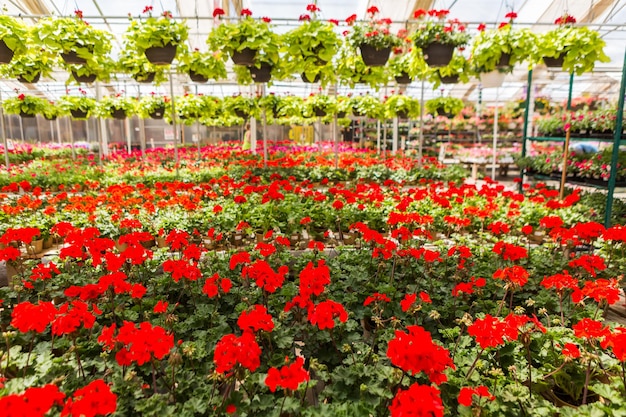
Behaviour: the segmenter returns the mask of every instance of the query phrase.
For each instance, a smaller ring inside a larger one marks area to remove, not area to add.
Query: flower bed
[[[16,270],[7,287],[0,288],[0,320],[4,341],[0,354],[0,409],[12,412],[37,403],[41,416],[50,408],[70,415],[180,415],[303,415],[457,415],[518,413],[555,415],[614,414],[624,413],[626,328],[601,322],[603,308],[618,302],[626,236],[623,225],[606,229],[593,221],[595,213],[576,191],[560,201],[556,192],[539,185],[522,195],[490,182],[481,187],[428,179],[409,186],[377,176],[376,165],[358,182],[290,178],[273,171],[255,175],[260,160],[236,155],[239,166],[202,179],[203,171],[198,168],[196,181],[170,181],[167,153],[140,160],[113,161],[105,167],[108,185],[87,180],[82,193],[44,192],[26,183],[10,185],[5,192],[21,186],[23,193],[1,195],[3,225],[11,226],[0,235],[0,257]],[[27,254],[25,247],[45,233],[64,243],[42,260]],[[329,163],[324,155],[285,155],[278,165],[303,165],[310,171]],[[222,149],[222,164],[234,165],[235,157]],[[383,161],[397,169],[409,161],[394,159]],[[343,163],[369,160],[344,154]],[[150,172],[158,163],[165,167],[158,174]],[[193,171],[191,158],[180,166]],[[566,401],[577,409],[558,408]]]

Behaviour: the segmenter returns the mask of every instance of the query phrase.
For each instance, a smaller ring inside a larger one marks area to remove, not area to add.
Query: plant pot
[[[92,83],[96,80],[97,76],[96,74],[80,75],[78,75],[75,71],[71,71],[72,75],[75,80],[80,83]]]
[[[375,47],[365,44],[361,44],[359,48],[363,60],[366,66],[374,67],[383,66],[387,63],[391,52],[391,48],[387,48],[377,49]]]
[[[112,118],[120,120],[126,119],[127,117],[126,111],[122,109],[117,109],[112,111],[111,116]]]
[[[453,114],[449,113],[446,112],[445,109],[441,108],[438,108],[436,112],[438,116],[444,116],[448,118],[453,118],[454,116]]]
[[[396,115],[399,119],[407,119],[408,117],[408,112],[406,111],[398,111],[397,110]]]
[[[132,77],[136,81],[140,83],[151,83],[154,81],[156,74],[155,72],[148,72],[150,73],[138,74],[133,74]]]
[[[451,76],[440,76],[440,79],[443,84],[455,84],[459,82],[459,75],[453,75]]]
[[[231,58],[234,64],[238,65],[249,66],[253,66],[255,62],[255,58],[257,53],[257,51],[249,48],[245,48],[241,51],[233,51]]]
[[[345,111],[340,111],[342,112],[337,112],[337,117],[340,118],[345,118],[347,114]]]
[[[325,110],[318,108],[314,108],[313,111],[316,117],[324,117],[328,114],[327,113]]]
[[[41,78],[41,74],[39,73],[35,75],[35,77],[31,80],[33,81],[28,81],[28,80],[21,76],[18,76],[18,81],[22,83],[31,84],[37,83],[40,79]]]
[[[271,74],[272,66],[266,63],[262,63],[260,67],[252,66],[249,67],[250,74],[255,83],[264,83],[269,82],[271,78]]]
[[[77,119],[86,119],[88,115],[88,112],[86,111],[81,110],[77,109],[72,109],[74,110],[70,110],[71,117]]]
[[[164,248],[168,247],[168,245],[165,238],[163,237],[157,237],[156,240],[156,244],[158,248]]]
[[[33,240],[30,244],[26,245],[26,250],[27,254],[31,255],[35,255],[40,253],[43,251],[43,247],[44,239],[39,239],[37,240]]]
[[[306,83],[316,83],[320,81],[321,75],[320,73],[316,74],[313,80],[310,80],[306,75],[306,73],[302,73],[301,76],[302,81]]]
[[[543,60],[546,66],[550,68],[561,68],[563,64],[564,58],[563,54],[555,58],[551,57],[543,57]]]
[[[0,63],[2,64],[6,64],[10,63],[14,55],[14,52],[8,47],[4,41],[0,39]]]
[[[158,120],[163,119],[165,111],[165,107],[163,106],[164,107],[159,107],[155,109],[150,113],[149,114],[150,118]]]
[[[445,66],[449,64],[452,58],[454,51],[455,47],[452,45],[443,44],[436,42],[430,44],[423,49],[424,58],[427,64],[434,67],[439,66]]]
[[[20,111],[20,116],[23,118],[33,118],[37,116],[35,114],[27,113],[22,111],[21,113]]]
[[[245,111],[237,109],[233,110],[233,111],[237,117],[239,117],[245,119],[249,116],[248,115]]]
[[[493,71],[486,73],[481,73],[479,76],[481,84],[483,88],[492,88],[499,87],[502,85],[506,75],[497,71]]]
[[[171,64],[176,54],[176,45],[169,44],[159,47],[152,47],[145,49],[144,53],[149,62],[156,65],[167,65]]]
[[[208,80],[208,78],[203,75],[190,70],[188,73],[190,78],[192,82],[199,83],[206,83]]]
[[[57,119],[57,116],[51,116],[51,117],[44,115],[44,118],[49,121],[53,121]]]
[[[412,79],[408,73],[402,73],[401,75],[395,76],[395,79],[398,84],[410,84],[412,81]]]
[[[502,53],[499,60],[496,65],[496,68],[504,68],[509,67],[509,64],[511,56],[509,53]]]
[[[84,58],[79,57],[75,51],[68,51],[70,52],[65,52],[61,53],[61,56],[65,62],[65,63],[70,64],[84,64],[88,61]]]

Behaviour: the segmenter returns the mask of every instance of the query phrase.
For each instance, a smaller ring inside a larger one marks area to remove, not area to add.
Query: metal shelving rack
[[[623,123],[624,103],[626,92],[626,52],[625,50],[617,112],[616,126],[613,139],[597,138],[577,138],[576,140],[610,141],[613,143],[610,176],[607,185],[607,197],[604,221],[605,227],[609,227],[613,203],[616,180],[616,170],[619,153],[619,146],[625,139],[622,134]],[[527,99],[524,115],[523,136],[521,156],[525,158],[527,150],[527,141],[542,141],[565,142],[567,145],[569,137],[528,137],[528,125],[530,100]],[[530,97],[531,93],[532,77],[532,70],[529,69],[526,96]],[[573,74],[570,74],[570,79],[568,101],[568,109],[571,109],[571,104],[573,80]],[[523,169],[519,174],[522,181],[525,174]],[[522,190],[522,182],[521,181],[519,187],[520,193]]]

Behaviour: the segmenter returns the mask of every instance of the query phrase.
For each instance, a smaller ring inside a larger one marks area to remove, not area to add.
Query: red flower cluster
[[[11,313],[12,320],[11,325],[23,333],[33,330],[37,333],[42,333],[54,319],[57,313],[57,310],[52,302],[48,302],[38,301],[37,305],[27,301],[16,305]]]
[[[391,301],[389,297],[385,294],[382,294],[377,292],[371,295],[366,298],[363,304],[365,306],[367,306],[373,303],[379,302],[385,302],[387,303]]]
[[[203,287],[202,292],[210,298],[216,297],[219,293],[220,288],[224,294],[229,293],[232,286],[232,282],[227,278],[222,278],[216,273],[207,279]]]
[[[483,386],[477,387],[462,387],[459,393],[458,397],[458,401],[460,405],[467,406],[471,406],[473,402],[473,396],[475,395],[479,397],[486,398],[490,401],[496,400],[494,396],[490,393],[487,387]]]
[[[455,286],[452,290],[452,296],[456,297],[463,293],[468,294],[473,294],[475,287],[481,288],[485,286],[486,282],[485,278],[481,278],[471,277],[470,282],[460,283]]]
[[[447,378],[443,371],[449,368],[455,369],[454,364],[450,358],[448,350],[434,343],[430,333],[420,326],[407,326],[407,333],[397,330],[393,339],[389,341],[388,346],[387,355],[393,364],[406,372],[409,372],[415,375],[423,371],[433,383],[438,384],[445,382]]]
[[[124,345],[116,354],[116,360],[120,366],[128,366],[135,362],[139,365],[149,362],[152,357],[160,360],[167,355],[174,346],[174,336],[167,333],[161,326],[154,326],[148,322],[141,322],[138,329],[134,323],[126,321],[119,329],[117,336],[115,336],[116,324],[104,328],[98,338],[98,342],[105,345],[105,349],[110,351],[114,349],[117,343]]]
[[[52,407],[54,405],[62,405],[65,397],[64,393],[60,392],[57,386],[53,384],[49,384],[43,387],[36,387],[28,388],[21,394],[13,394],[0,397],[0,409],[4,416],[44,417]]]
[[[265,384],[269,387],[272,392],[275,392],[278,386],[284,389],[292,390],[292,391],[296,390],[301,383],[310,380],[309,372],[304,369],[304,359],[298,356],[292,364],[283,366],[279,369],[272,366],[268,371],[268,374],[265,380]]]
[[[334,319],[338,317],[341,322],[347,322],[348,314],[341,304],[332,300],[326,300],[310,307],[308,311],[308,320],[313,325],[317,325],[320,330],[331,329],[335,327]]]
[[[260,360],[261,350],[254,337],[251,333],[244,333],[242,336],[238,337],[233,334],[228,334],[222,337],[216,345],[214,353],[214,361],[216,365],[216,372],[221,373],[225,373],[230,371],[239,364],[250,371],[256,370],[260,365]]]
[[[409,417],[413,416],[418,417],[426,416],[431,417],[443,417],[444,413],[444,409],[439,390],[435,387],[414,383],[406,390],[399,389],[389,408],[391,417]]]
[[[285,265],[280,266],[277,273],[275,272],[267,261],[259,259],[253,263],[244,267],[242,270],[242,278],[249,278],[253,279],[258,287],[269,293],[274,293],[278,288],[282,287],[285,277],[288,272],[288,267]]]
[[[591,254],[583,254],[578,258],[570,261],[568,265],[573,268],[578,267],[582,268],[592,275],[593,277],[597,277],[597,271],[602,271],[606,269],[606,265],[603,258],[597,255]]]
[[[515,286],[522,287],[528,282],[529,274],[527,270],[523,267],[518,265],[513,265],[515,266],[502,268],[495,271],[492,278],[504,280],[509,284]]]
[[[542,286],[547,289],[554,288],[556,289],[557,293],[561,294],[567,289],[578,290],[578,280],[571,276],[568,271],[564,270],[562,274],[555,274],[544,278],[541,283]]]
[[[112,414],[116,411],[117,405],[117,395],[113,393],[108,385],[102,379],[97,379],[82,388],[75,391],[72,397],[68,399],[61,413],[61,417],[67,416],[76,417],[93,417]]]
[[[263,330],[270,333],[274,328],[274,323],[270,314],[268,314],[266,307],[261,305],[254,305],[250,311],[243,311],[240,315],[237,321],[237,324],[243,332],[249,332],[254,334],[260,330]]]
[[[586,281],[582,289],[576,288],[572,294],[572,301],[575,303],[579,303],[586,298],[591,298],[600,303],[604,301],[609,305],[617,303],[620,298],[620,289],[619,282],[615,279],[599,279],[595,281]]]
[[[521,246],[516,245],[504,242],[505,241],[498,241],[494,246],[492,251],[497,254],[501,256],[503,260],[517,261],[528,257],[528,253],[527,249]]]
[[[506,340],[517,340],[519,333],[519,327],[524,324],[532,320],[526,316],[518,316],[510,314],[503,320],[487,313],[483,319],[476,319],[468,328],[468,334],[474,337],[477,343],[484,349],[491,347],[496,347],[504,344]]]

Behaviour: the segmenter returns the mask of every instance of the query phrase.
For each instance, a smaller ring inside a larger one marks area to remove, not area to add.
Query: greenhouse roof
[[[598,64],[594,72],[574,77],[573,96],[596,95],[616,100],[620,83],[626,43],[626,0],[390,0],[318,0],[322,18],[343,20],[354,13],[361,18],[365,17],[367,8],[375,4],[380,10],[380,16],[392,18],[395,28],[410,26],[414,9],[450,9],[450,16],[465,22],[474,33],[479,22],[491,27],[497,26],[511,9],[518,13],[516,24],[532,28],[538,32],[550,29],[555,19],[566,12],[577,17],[579,23],[598,30],[607,44],[605,51],[612,61]],[[219,22],[211,16],[215,7],[223,8],[229,16],[237,16],[242,8],[249,8],[255,17],[269,16],[278,31],[283,32],[298,24],[298,17],[306,11],[307,0],[164,0],[150,2],[133,0],[11,0],[5,6],[7,15],[19,15],[33,22],[39,17],[48,15],[69,16],[79,7],[88,22],[95,27],[106,29],[115,35],[114,55],[120,50],[129,15],[140,16],[145,5],[153,5],[155,13],[170,10],[176,18],[186,18],[190,31],[189,45],[195,48],[206,49],[205,39],[213,26]],[[403,90],[408,94],[419,97],[423,92],[425,99],[443,94],[476,101],[480,95],[485,102],[513,100],[524,97],[528,74],[526,67],[517,67],[513,73],[508,75],[500,88],[483,88],[477,79],[465,84],[457,84],[434,90],[430,84],[415,81]],[[556,100],[566,100],[569,88],[569,74],[539,66],[533,70],[534,94],[546,96]],[[38,92],[52,98],[65,94],[67,74],[60,70],[55,76],[56,81],[46,80],[30,85],[11,80],[1,80],[2,95],[12,94],[15,89]],[[233,80],[202,85],[192,84],[185,77],[174,75],[174,86],[177,94],[187,91],[222,96],[244,91],[252,91],[258,87],[238,86]],[[168,82],[160,86],[140,85],[130,78],[113,81],[105,86],[107,93],[124,91],[128,94],[170,93]],[[266,88],[270,92],[306,95],[319,90],[318,85],[294,82],[277,82]],[[338,92],[358,94],[368,92],[383,95],[398,89],[395,85],[383,86],[378,92],[365,85],[358,85],[353,88],[338,85]],[[72,92],[78,89],[74,86],[70,86]]]

